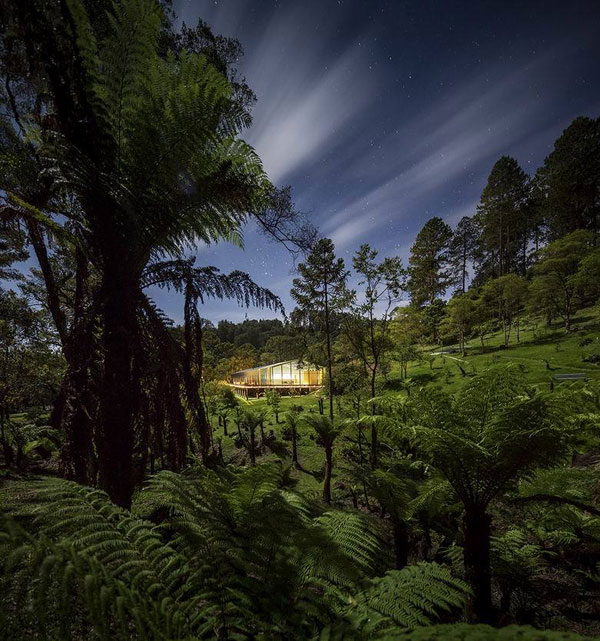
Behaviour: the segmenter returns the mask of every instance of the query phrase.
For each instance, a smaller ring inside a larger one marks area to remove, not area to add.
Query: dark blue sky
[[[503,154],[515,156],[526,171],[533,174],[567,124],[577,115],[600,116],[600,0],[497,2],[493,1],[273,0],[173,0],[178,17],[192,27],[200,16],[218,33],[240,39],[246,54],[238,66],[259,98],[253,110],[254,124],[243,137],[257,149],[274,184],[291,184],[297,206],[328,236],[348,263],[360,243],[368,242],[385,255],[400,255],[405,261],[416,233],[428,218],[437,214],[451,224],[473,213],[492,165]],[[225,271],[243,268],[258,282],[281,296],[287,308],[293,306],[289,297],[293,264],[284,249],[265,239],[251,225],[245,229],[245,250],[225,245],[198,249],[197,264],[217,266]],[[270,317],[268,313],[220,301],[207,303],[201,313],[210,320]],[[176,296],[157,291],[156,300],[174,320],[181,320],[181,304]]]

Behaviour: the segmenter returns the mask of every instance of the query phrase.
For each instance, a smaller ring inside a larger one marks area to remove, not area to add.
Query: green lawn
[[[504,348],[502,332],[497,333],[487,338],[483,350],[479,339],[474,339],[468,342],[467,355],[464,359],[458,351],[454,354],[436,357],[431,370],[428,363],[410,363],[408,371],[408,377],[433,376],[432,383],[437,384],[449,391],[456,391],[469,380],[469,376],[495,364],[513,363],[519,365],[528,381],[535,385],[549,389],[551,380],[556,385],[570,384],[557,381],[553,377],[558,374],[583,373],[590,379],[600,380],[600,366],[582,361],[583,357],[592,354],[600,354],[600,309],[586,309],[576,314],[573,323],[573,331],[567,336],[561,327],[549,329],[539,323],[536,329],[528,327],[520,333],[520,342],[517,343],[514,330],[511,336],[511,342],[508,348]],[[391,382],[400,378],[399,371],[395,370],[389,377]],[[440,351],[440,347],[427,350],[431,352]],[[460,367],[466,372],[467,376],[462,373]]]
[[[432,369],[428,363],[416,361],[409,364],[408,377],[417,384],[436,385],[450,392],[455,392],[468,382],[472,375],[496,364],[514,363],[519,366],[528,381],[541,388],[549,389],[552,381],[555,387],[574,383],[556,381],[553,376],[564,373],[585,373],[589,379],[600,381],[600,367],[582,361],[582,357],[594,353],[600,354],[600,310],[581,310],[574,318],[572,334],[568,335],[559,327],[549,329],[540,323],[535,327],[527,327],[520,332],[519,344],[513,331],[509,347],[505,349],[501,332],[486,338],[483,350],[479,339],[469,340],[466,358],[458,353],[436,357]],[[299,459],[305,471],[294,471],[292,476],[297,479],[299,488],[305,491],[320,491],[324,459],[323,450],[310,438],[311,430],[306,426],[300,425]],[[283,397],[280,421],[285,411],[291,404],[300,404],[308,411],[318,412],[318,401],[315,395],[296,397]],[[406,394],[401,388],[399,367],[395,367],[390,373],[383,394]],[[245,452],[236,449],[233,438],[222,437],[225,460],[244,460]],[[267,433],[272,429],[280,440],[284,425],[276,423],[271,415],[266,424]],[[222,436],[222,429],[214,418],[213,425],[215,436]],[[264,399],[250,401],[250,406],[257,407],[266,405]],[[426,354],[448,348],[432,347],[423,350]],[[233,435],[236,427],[231,421],[228,428]],[[291,454],[291,443],[284,441],[287,447]],[[274,458],[274,454],[267,454],[263,459]],[[334,476],[339,457],[334,462]]]

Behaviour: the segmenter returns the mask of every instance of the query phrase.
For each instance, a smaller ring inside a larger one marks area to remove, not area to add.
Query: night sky
[[[348,265],[357,246],[367,241],[384,255],[400,255],[406,261],[415,235],[430,216],[440,216],[452,226],[463,216],[473,214],[492,164],[503,154],[514,156],[528,173],[534,173],[563,129],[578,115],[600,116],[600,0],[494,2],[488,1],[249,0],[173,0],[178,19],[193,27],[200,16],[218,33],[239,38],[246,52],[238,67],[259,98],[253,109],[254,125],[243,136],[257,150],[273,183],[292,186],[296,204],[325,235],[332,238]],[[288,311],[293,305],[289,296],[294,264],[287,252],[249,226],[245,230],[245,250],[223,244],[199,249],[196,264],[247,270],[256,281],[280,295]],[[211,320],[272,317],[270,313],[219,301],[206,303],[201,314]],[[155,300],[177,322],[183,315],[178,297],[157,291]]]

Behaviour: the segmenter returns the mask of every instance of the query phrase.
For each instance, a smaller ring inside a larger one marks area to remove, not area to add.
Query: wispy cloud
[[[363,72],[368,67],[358,41],[352,42],[333,57],[326,57],[312,38],[311,30],[306,22],[306,13],[298,10],[275,14],[266,29],[258,47],[249,55],[244,65],[244,71],[258,98],[253,125],[246,137],[258,152],[271,179],[276,183],[283,182],[304,165],[317,159],[339,139],[348,136],[346,129],[367,107],[374,92],[374,80]],[[360,86],[356,84],[357,73],[361,78]]]
[[[536,95],[536,86],[550,70],[551,63],[558,53],[554,50],[514,71],[488,70],[486,74],[463,83],[398,130],[395,135],[382,141],[386,162],[384,166],[362,160],[347,169],[367,182],[374,176],[380,177],[365,194],[343,204],[324,226],[324,232],[332,236],[340,248],[360,242],[363,235],[389,223],[391,219],[412,229],[412,219],[417,217],[421,225],[424,208],[453,220],[455,216],[439,195],[459,179],[466,184],[470,173],[490,172],[492,162],[501,154],[508,153],[530,133],[534,122],[546,132],[548,118],[544,115],[548,105]],[[474,210],[477,201],[458,206],[461,213]]]
[[[252,20],[254,8],[251,3],[197,1],[195,8],[217,33],[238,37],[245,44],[249,38],[253,43],[240,62],[240,70],[258,97],[252,128],[243,136],[257,150],[272,181],[281,185],[305,165],[315,161],[338,142],[349,137],[347,128],[368,106],[376,92],[376,77],[368,73],[367,55],[362,46],[359,33],[345,38],[342,44],[332,47],[339,24],[325,5],[307,10],[303,3],[278,4],[269,19],[257,25]],[[190,13],[191,8],[183,4],[183,14]]]

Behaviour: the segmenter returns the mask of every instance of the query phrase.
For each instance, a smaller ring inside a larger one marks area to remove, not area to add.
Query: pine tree
[[[412,304],[418,307],[432,303],[439,296],[444,294],[450,283],[450,273],[448,267],[448,254],[452,233],[451,228],[438,217],[434,217],[427,221],[417,236],[411,248],[409,262],[409,271],[410,277],[408,285]]]
[[[292,297],[296,302],[302,317],[306,322],[315,324],[322,334],[325,347],[325,356],[328,378],[329,416],[333,420],[333,394],[334,390],[333,379],[333,360],[332,349],[333,327],[333,315],[345,309],[350,301],[350,295],[346,287],[347,271],[342,258],[336,258],[334,244],[330,239],[320,239],[304,263],[298,264],[298,270],[300,277],[293,280]]]
[[[475,222],[472,218],[465,216],[459,222],[454,232],[450,243],[448,255],[453,284],[457,290],[463,293],[466,291],[466,286],[469,273],[468,268],[469,264],[473,259],[477,241],[477,226]]]
[[[545,160],[543,166],[537,171],[536,182],[539,187],[539,201],[548,221],[550,239],[554,239],[578,229],[585,229],[597,232],[600,226],[600,118],[577,117],[555,142],[554,149]]]
[[[482,230],[477,251],[477,261],[479,265],[479,278],[496,277],[512,272],[521,271],[525,262],[522,255],[524,246],[526,252],[530,231],[527,219],[529,211],[529,179],[514,158],[503,156],[494,164],[477,209],[476,220]]]

